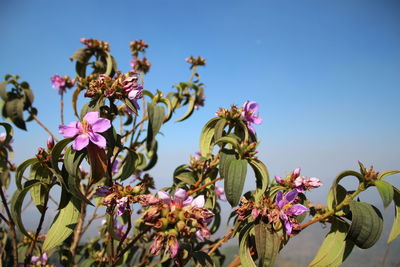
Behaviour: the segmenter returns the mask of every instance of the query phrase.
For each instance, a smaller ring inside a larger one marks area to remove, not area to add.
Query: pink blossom
[[[129,197],[123,197],[117,200],[117,215],[119,216],[123,215],[123,212],[124,214],[126,208],[127,208],[129,203],[128,198]]]
[[[227,201],[227,199],[225,195],[224,188],[219,186],[215,185],[215,189],[214,190],[218,198],[219,199],[223,201]]]
[[[254,134],[255,134],[255,130],[252,124],[254,124],[258,125],[262,123],[262,120],[257,113],[259,108],[258,104],[256,102],[252,101],[246,101],[243,106],[242,109],[242,118],[246,123],[250,131]]]
[[[106,139],[102,135],[98,134],[107,131],[111,126],[111,122],[107,119],[99,117],[99,112],[88,112],[84,117],[82,122],[75,121],[68,124],[59,126],[59,133],[63,135],[66,138],[75,138],[72,146],[74,150],[81,150],[89,145],[89,141],[101,148],[105,148],[106,144]]]

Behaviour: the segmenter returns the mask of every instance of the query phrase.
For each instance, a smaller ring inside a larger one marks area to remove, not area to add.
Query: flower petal
[[[205,200],[203,195],[200,195],[198,196],[193,200],[191,205],[194,207],[204,208],[203,207],[205,203]]]
[[[169,204],[171,201],[170,196],[167,192],[160,190],[162,191],[158,191],[157,195],[159,199],[163,201],[165,204]]]
[[[180,188],[176,190],[174,194],[174,201],[183,201],[186,199],[187,193],[186,195],[186,190],[185,190],[181,188]]]
[[[59,133],[64,136],[62,137],[69,138],[76,136],[78,133],[79,135],[78,122],[74,121],[66,125],[60,125],[59,128]]]
[[[279,210],[280,208],[281,210],[284,205],[282,199],[282,195],[283,195],[282,191],[278,191],[276,197],[276,202],[278,206]]]
[[[292,225],[288,219],[286,222],[285,220],[285,224],[286,234],[290,235],[292,231]]]
[[[191,196],[189,196],[185,199],[187,200],[184,200],[182,204],[184,205],[182,206],[186,206],[191,205],[192,201],[193,201],[193,197]]]
[[[308,210],[309,209],[304,206],[300,204],[296,204],[292,206],[291,206],[288,211],[292,215],[298,216],[308,211]]]
[[[295,190],[293,190],[289,192],[285,195],[285,199],[287,203],[289,203],[295,200],[298,194],[299,193]]]
[[[91,125],[92,131],[95,132],[103,132],[107,130],[111,127],[111,123],[110,120],[103,118],[99,118],[92,124]]]
[[[90,141],[97,145],[97,146],[101,148],[105,148],[106,144],[106,140],[102,135],[95,133],[89,133],[89,137]]]
[[[89,112],[82,118],[85,120],[91,125],[93,125],[99,118],[99,112]]]
[[[78,151],[81,150],[86,147],[89,143],[89,136],[85,134],[81,134],[83,135],[78,135],[75,139],[72,145],[73,149]]]

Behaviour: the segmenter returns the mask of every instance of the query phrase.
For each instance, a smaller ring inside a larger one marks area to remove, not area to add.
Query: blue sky
[[[161,186],[169,185],[174,167],[187,161],[188,155],[198,150],[198,141],[201,128],[219,107],[227,107],[231,104],[241,105],[247,100],[254,100],[260,103],[260,115],[265,122],[256,128],[260,141],[260,158],[266,162],[272,175],[282,175],[297,167],[302,167],[304,175],[320,177],[327,186],[312,195],[321,201],[335,175],[344,169],[357,168],[357,159],[368,165],[373,164],[379,169],[400,169],[399,104],[400,92],[400,3],[395,1],[115,1],[0,1],[0,29],[1,33],[0,52],[0,76],[8,73],[17,74],[30,83],[36,94],[35,104],[39,107],[39,118],[55,132],[59,122],[57,93],[50,85],[49,79],[54,73],[74,76],[74,65],[68,59],[80,46],[79,38],[83,37],[107,40],[122,72],[129,70],[129,40],[142,39],[150,44],[147,55],[153,66],[146,78],[146,89],[168,91],[174,83],[187,80],[190,74],[184,59],[189,56],[201,55],[207,59],[207,66],[199,70],[206,87],[206,106],[183,123],[170,123],[163,128],[164,137],[160,137],[160,163],[153,173]],[[29,132],[16,132],[16,162],[33,155],[38,145],[43,145],[48,135],[32,123],[28,123]],[[74,120],[68,105],[66,121]],[[67,99],[72,96],[68,91]]]

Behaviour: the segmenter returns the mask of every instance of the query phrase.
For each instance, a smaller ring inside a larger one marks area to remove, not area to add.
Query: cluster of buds
[[[362,174],[364,175],[365,179],[369,181],[374,180],[376,180],[378,178],[379,172],[378,172],[373,169],[373,165],[372,167],[371,165],[369,169],[366,169],[362,170]]]
[[[82,38],[81,37],[80,42],[85,45],[89,48],[99,49],[101,50],[110,51],[110,47],[108,42],[98,40],[94,39]]]
[[[145,57],[144,57],[140,59],[138,58],[134,58],[130,63],[131,67],[136,71],[139,72],[143,72],[145,75],[148,71],[149,72],[151,65],[150,61]]]
[[[255,155],[259,152],[255,150],[258,144],[257,142],[252,142],[244,141],[239,144],[239,150],[242,156],[242,158],[251,159],[257,159],[257,157]]]
[[[246,220],[250,215],[254,221],[261,220],[272,225],[276,231],[280,230],[284,226],[286,234],[290,235],[293,233],[297,233],[302,229],[296,217],[308,211],[309,211],[306,207],[299,203],[298,192],[294,190],[283,194],[282,190],[278,192],[274,201],[266,197],[256,203],[252,200],[248,200],[244,197],[242,197],[240,206],[236,210],[239,220]]]
[[[196,238],[200,241],[210,238],[210,233],[208,226],[214,215],[210,210],[204,208],[205,200],[203,194],[194,198],[188,195],[184,189],[177,189],[172,198],[166,191],[159,191],[156,198],[151,195],[143,196],[139,203],[144,206],[147,207],[143,215],[138,221],[138,227],[149,226],[153,227],[156,231],[154,240],[150,248],[150,252],[158,256],[165,247],[165,253],[169,253],[172,258],[176,258],[179,250],[178,239],[188,240],[192,240]]]
[[[205,58],[204,58],[200,56],[199,56],[196,58],[192,56],[191,56],[187,58],[186,57],[185,61],[190,64],[191,64],[190,70],[191,69],[198,66],[203,66],[207,63],[206,62]]]
[[[55,74],[50,78],[52,85],[53,88],[58,89],[58,93],[61,95],[63,95],[66,91],[66,89],[68,89],[72,88],[75,84],[75,79],[72,79],[68,76],[61,76],[57,74]]]
[[[38,151],[35,156],[42,164],[48,164],[50,167],[51,158],[51,154],[50,154],[43,148],[39,147],[38,150]]]
[[[309,178],[300,175],[300,168],[296,168],[292,173],[288,174],[285,178],[281,178],[280,176],[275,176],[275,179],[277,183],[284,186],[288,188],[294,189],[299,192],[301,193],[307,190],[308,190],[322,186],[322,182],[317,178],[313,177]]]
[[[225,108],[221,108],[217,111],[216,111],[215,115],[219,117],[224,118],[228,120],[236,120],[240,118],[241,116],[241,109],[234,105],[232,105],[230,110],[229,110]]]
[[[97,188],[95,195],[100,197],[104,197],[102,204],[107,207],[108,213],[113,213],[114,209],[117,208],[117,215],[120,216],[124,214],[125,210],[131,211],[130,204],[137,203],[143,194],[145,194],[147,190],[143,184],[139,184],[133,187],[129,185],[125,187],[119,184],[115,184],[111,187],[105,186],[101,186]]]
[[[103,95],[108,98],[117,99],[121,99],[126,96],[138,110],[139,106],[137,100],[142,98],[143,86],[138,83],[138,78],[134,72],[130,72],[125,74],[118,73],[114,79],[102,74],[97,77],[97,78],[90,81],[88,88],[85,93],[85,97],[92,97],[100,95]]]
[[[208,169],[210,166],[210,162],[206,158],[202,157],[200,152],[195,152],[195,154],[194,156],[190,156],[189,164],[189,168],[194,171],[203,171],[204,169]]]
[[[132,56],[136,57],[138,56],[140,52],[145,52],[145,48],[146,49],[148,48],[148,44],[142,40],[137,40],[135,41],[131,41],[130,44],[130,48],[132,55]]]

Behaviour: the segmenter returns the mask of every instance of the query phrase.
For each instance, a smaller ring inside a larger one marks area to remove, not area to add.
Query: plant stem
[[[15,229],[15,224],[11,215],[7,202],[6,198],[3,191],[3,187],[1,185],[0,188],[0,194],[2,202],[7,214],[8,218],[8,224],[10,229],[12,241],[13,251],[13,261],[14,267],[18,267],[18,252],[17,241],[17,237]]]
[[[112,263],[112,266],[116,266],[114,265],[118,262],[119,258],[123,256],[128,250],[132,248],[135,243],[149,230],[150,230],[151,227],[148,227],[144,229],[134,237],[130,243],[123,249],[122,249],[119,254],[118,252]]]
[[[42,228],[43,223],[45,218],[45,215],[47,210],[47,206],[49,197],[49,192],[46,193],[45,198],[43,209],[37,229],[33,240],[31,243],[29,248],[26,254],[25,261],[25,266],[28,266],[32,256],[37,240],[38,237]]]
[[[193,190],[188,191],[187,196],[188,194],[188,196],[197,192],[205,188],[210,185],[215,183],[216,182],[220,180],[222,180],[222,178],[220,177],[217,178],[205,184],[200,187],[197,188]]]
[[[61,125],[64,125],[64,100],[63,95],[65,94],[61,93],[60,98],[60,111],[61,121]]]
[[[55,137],[49,129],[40,121],[38,119],[35,114],[34,116],[33,114],[33,120],[40,126],[51,136],[52,136],[55,141],[58,142],[58,139],[56,138]]]
[[[355,192],[348,196],[339,204],[332,210],[327,211],[326,213],[319,217],[313,219],[306,223],[302,225],[301,224],[301,229],[303,229],[317,222],[322,221],[332,216],[338,211],[340,210],[345,206],[349,205],[349,200],[351,200],[353,199],[363,191],[366,190],[364,184],[360,184],[358,188]]]

